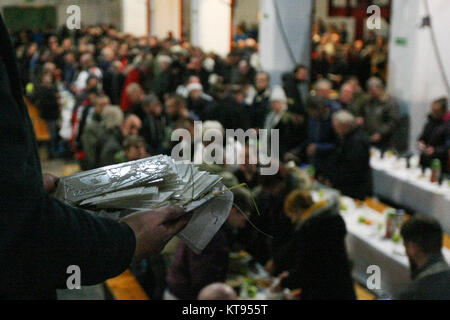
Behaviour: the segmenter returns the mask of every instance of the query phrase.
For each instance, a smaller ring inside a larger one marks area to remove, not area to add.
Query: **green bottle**
[[[431,182],[434,183],[439,182],[441,177],[442,169],[441,162],[439,159],[435,159],[432,161],[431,168],[432,172],[431,177]]]

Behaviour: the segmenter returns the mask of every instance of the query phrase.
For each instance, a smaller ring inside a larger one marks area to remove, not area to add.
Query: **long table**
[[[421,173],[421,169],[406,169],[401,166],[395,158],[391,159],[381,159],[373,157],[371,163],[373,178],[374,193],[378,196],[410,209],[414,211],[415,213],[434,217],[439,221],[446,232],[450,234],[450,187],[448,182],[444,182],[441,186],[435,183],[430,183],[428,175],[425,177],[420,177]]]
[[[356,206],[353,200],[349,198],[342,197],[348,209],[341,212],[346,224],[348,232],[346,242],[349,256],[353,263],[353,275],[360,283],[365,284],[372,273],[368,271],[368,267],[374,265],[379,267],[381,272],[381,285],[379,289],[372,289],[372,291],[380,297],[394,297],[406,287],[410,281],[410,274],[409,263],[402,244],[393,242],[392,240],[384,239],[378,227],[378,222],[383,223],[384,217],[380,212],[384,210],[388,206],[372,201],[367,201],[361,206]],[[450,264],[450,238],[446,234],[445,243],[446,247],[443,249],[443,253]],[[363,224],[358,221],[361,216],[367,217],[374,222],[370,226]]]

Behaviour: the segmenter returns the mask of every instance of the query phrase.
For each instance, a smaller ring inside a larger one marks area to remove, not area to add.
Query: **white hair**
[[[102,116],[105,126],[107,129],[111,129],[120,126],[124,120],[124,115],[121,109],[117,106],[106,106],[102,112]]]
[[[332,88],[332,84],[329,80],[325,79],[320,79],[322,80],[318,80],[315,85],[315,89],[318,90],[322,89],[326,89],[330,90]]]
[[[380,88],[384,88],[384,85],[381,79],[377,77],[372,77],[368,79],[367,84],[367,88],[369,88],[373,86]]]
[[[354,126],[356,121],[355,117],[348,111],[344,110],[342,110],[333,114],[332,118],[335,123],[347,126]]]

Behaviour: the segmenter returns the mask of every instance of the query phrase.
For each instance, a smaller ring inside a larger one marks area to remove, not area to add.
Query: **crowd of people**
[[[370,147],[393,150],[403,117],[397,102],[385,92],[387,50],[385,38],[378,37],[348,43],[344,25],[340,31],[334,25],[327,30],[318,22],[313,26],[311,67],[300,65],[282,76],[282,86],[271,86],[271,77],[259,65],[257,41],[250,37],[239,36],[232,51],[224,58],[168,36],[164,39],[137,37],[121,33],[111,25],[87,26],[73,32],[66,29],[44,32],[21,31],[13,36],[23,85],[28,99],[35,105],[46,122],[51,139],[47,145],[49,158],[76,158],[82,169],[86,170],[161,154],[170,154],[175,143],[170,139],[174,130],[182,128],[194,134],[196,120],[203,123],[203,134],[209,129],[225,133],[225,129],[279,129],[279,172],[268,177],[261,175],[256,164],[249,163],[232,165],[202,164],[204,169],[221,175],[228,187],[245,183],[250,191],[242,189],[235,190],[235,205],[251,217],[252,226],[237,209],[233,209],[226,224],[202,254],[196,254],[181,242],[175,247],[170,263],[161,255],[148,257],[145,263],[135,266],[134,270],[148,292],[155,298],[196,299],[203,287],[226,279],[229,251],[246,250],[273,275],[280,277],[280,285],[289,288],[302,288],[302,299],[355,299],[350,267],[345,247],[346,226],[334,204],[315,202],[310,195],[311,177],[353,198],[363,200],[371,195]],[[418,142],[424,165],[436,158],[440,159],[445,172],[449,171],[450,124],[446,98],[433,102],[430,118]],[[248,159],[257,141],[250,141],[239,149]],[[206,141],[192,141],[193,150],[200,150]],[[227,291],[222,286],[216,285],[213,289]],[[194,152],[190,159],[200,156]]]

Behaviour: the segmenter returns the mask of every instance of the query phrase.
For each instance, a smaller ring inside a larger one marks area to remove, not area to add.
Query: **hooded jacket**
[[[292,289],[301,289],[301,300],[355,300],[355,296],[349,261],[345,244],[345,237],[347,233],[345,222],[339,214],[334,201],[316,203],[310,208],[306,219],[297,222],[292,241],[279,251],[274,260],[277,274],[288,270],[289,276],[282,281],[281,286]]]

